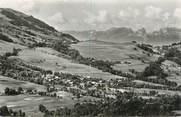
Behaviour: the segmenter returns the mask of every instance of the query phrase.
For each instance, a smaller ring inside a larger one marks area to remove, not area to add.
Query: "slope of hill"
[[[69,44],[78,42],[79,41],[72,36],[71,35],[60,32],[59,32],[52,27],[45,23],[33,17],[11,9],[7,9],[1,8],[0,11],[0,21],[2,22],[0,25],[0,51],[1,55],[13,51],[13,48],[20,49],[19,56],[15,58],[19,58],[22,60],[29,63],[29,64],[37,66],[47,70],[50,70],[59,72],[72,73],[78,75],[88,76],[100,78],[119,78],[119,76],[116,76],[105,72],[105,73],[95,68],[88,66],[76,63],[70,60],[69,61],[69,57],[65,57],[66,55],[51,49],[53,44],[57,41],[62,41]],[[39,44],[44,43],[50,46],[46,48],[38,48],[34,47],[34,49],[29,47],[33,44]],[[40,61],[43,61],[44,59],[45,61],[41,63]]]
[[[36,48],[34,49],[24,49],[20,52],[18,58],[21,58],[19,59],[23,60],[29,64],[36,66],[37,66],[46,70],[51,70],[57,72],[70,73],[76,75],[80,75],[85,77],[98,78],[110,79],[121,78],[121,77],[114,75],[111,74],[106,72],[102,72],[102,71],[97,69],[90,66],[87,66],[82,64],[76,63],[71,60],[70,60],[62,54],[50,48]]]
[[[22,87],[24,89],[33,89],[34,91],[34,89],[38,91],[46,91],[46,87],[41,85],[36,85],[38,84],[31,83],[27,81],[21,81],[6,77],[0,75],[0,88],[1,86],[0,92],[3,92],[6,87],[13,88],[14,89],[18,89],[18,87]]]
[[[81,54],[82,55],[85,57],[95,58],[99,60],[105,60],[117,62],[119,63],[114,66],[115,69],[127,72],[130,70],[128,69],[135,69],[139,71],[143,71],[146,66],[147,66],[149,62],[154,61],[159,57],[158,55],[154,54],[151,53],[142,49],[137,46],[137,43],[130,42],[120,43],[106,42],[102,41],[91,40],[87,41],[81,42],[77,44],[73,44],[72,47],[73,48],[77,49]]]
[[[65,39],[67,42],[74,43],[79,41],[77,40],[70,35],[59,32],[52,27],[41,21],[37,19],[32,16],[29,16],[20,12],[11,9],[7,9],[1,8],[0,11],[0,38],[1,36],[4,40],[12,42],[21,44],[26,45],[37,42],[47,42],[47,41],[51,42],[54,40],[58,40]]]
[[[149,38],[156,42],[158,37],[159,38],[167,39],[172,38],[179,40],[180,31],[176,32],[173,28],[166,31],[159,30],[161,31],[149,35],[144,28],[137,31],[127,28],[114,28],[104,31],[87,31],[81,38],[89,36],[89,40],[80,42],[77,39],[70,35],[59,32],[52,27],[41,21],[33,17],[11,9],[0,9],[0,84],[1,92],[0,99],[0,105],[5,105],[13,109],[22,109],[29,114],[38,114],[37,117],[43,116],[43,112],[45,114],[50,117],[56,114],[59,116],[63,116],[68,113],[69,115],[76,116],[86,116],[90,114],[90,110],[97,115],[107,114],[111,116],[120,111],[122,104],[126,107],[124,115],[130,115],[135,110],[134,115],[137,115],[137,112],[147,113],[147,110],[142,110],[145,108],[152,109],[153,111],[166,115],[171,111],[179,109],[177,104],[175,104],[175,100],[180,98],[171,97],[176,94],[181,95],[179,91],[181,91],[180,84],[180,71],[181,59],[180,44],[161,47],[162,46],[157,47],[147,44],[140,44],[137,42],[147,42]],[[38,108],[39,104],[43,104],[46,106],[44,110],[39,113]],[[25,90],[18,93],[14,93],[20,85]],[[140,104],[138,110],[135,106],[131,111],[130,107],[136,103]],[[112,109],[111,114],[107,113],[98,113],[99,109],[105,112]],[[6,87],[15,88],[15,90],[11,89],[5,92],[9,93],[2,93]],[[29,88],[33,88],[33,90],[25,91]],[[175,46],[178,50],[171,48]],[[38,92],[34,90],[39,90],[44,92]],[[145,106],[145,102],[149,104]],[[156,107],[160,108],[153,110]],[[152,116],[152,113],[147,114]],[[119,109],[116,108],[118,105]],[[161,100],[166,102],[159,101]]]

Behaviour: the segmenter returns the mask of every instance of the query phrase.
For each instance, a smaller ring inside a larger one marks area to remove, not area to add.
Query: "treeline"
[[[7,52],[3,55],[4,57],[17,56],[20,50],[21,52],[21,49],[19,49],[13,48],[13,51],[11,52]]]
[[[39,71],[38,71],[31,69],[31,66],[30,68],[22,65],[22,62],[14,59],[10,59],[4,56],[0,56],[0,74],[7,77],[11,77],[11,78],[19,80],[28,81],[36,83],[40,83],[42,82],[41,80],[42,78],[41,79],[42,73]]]
[[[136,77],[144,80],[151,81],[151,80],[155,83],[164,84],[171,86],[175,86],[178,84],[174,82],[172,82],[167,80],[166,77],[168,77],[169,74],[165,73],[161,67],[162,62],[164,62],[166,60],[174,61],[176,63],[180,65],[181,65],[181,51],[176,48],[170,48],[168,49],[164,51],[166,51],[163,57],[159,57],[157,61],[151,62],[149,66],[145,68],[145,69],[142,73],[138,73]],[[146,78],[150,76],[155,76],[158,78],[154,80],[154,79],[148,79]]]
[[[166,59],[162,57],[159,57],[161,58],[157,58],[159,59],[155,61],[150,63],[148,67],[147,66],[143,72],[140,72],[136,74],[136,79],[137,79],[149,82],[160,84],[164,85],[168,85],[169,87],[169,89],[176,90],[178,90],[176,89],[180,90],[180,88],[176,88],[177,85],[178,84],[172,81],[167,80],[166,78],[168,75],[169,74],[165,73],[161,67],[162,61],[163,63]],[[147,78],[151,76],[155,76],[157,78],[153,79],[148,79],[150,78]]]
[[[165,59],[173,61],[180,65],[181,65],[181,51],[176,48],[172,48],[168,49],[168,50],[165,54],[165,56],[164,54]]]
[[[15,111],[11,110],[13,109],[8,109],[8,107],[7,106],[3,106],[1,107],[0,108],[0,116],[7,116],[20,117],[25,117],[26,114],[24,114],[26,113],[21,111],[23,110]]]
[[[137,44],[137,48],[138,47],[146,51],[151,53],[156,54],[152,49],[152,46],[148,44]]]
[[[44,115],[49,117],[54,115],[61,116],[72,116],[76,117],[85,116],[96,116],[100,115],[105,116],[156,116],[163,115],[161,116],[171,115],[172,111],[181,109],[181,97],[177,95],[173,96],[166,96],[166,95],[156,98],[145,99],[131,92],[126,92],[124,93],[118,93],[116,97],[116,99],[113,99],[107,98],[100,101],[83,102],[75,104],[73,108],[71,109],[65,108],[61,108],[53,111],[49,111],[45,106],[41,105],[39,108],[41,112],[45,113],[46,114]]]
[[[137,77],[145,78],[143,77],[153,76],[157,76],[157,78],[164,78],[168,76],[168,74],[164,73],[163,69],[161,67],[161,63],[165,61],[165,59],[161,57],[159,58],[157,58],[159,59],[155,61],[150,63],[148,67],[146,67],[144,71],[140,74],[141,75]]]
[[[36,42],[28,45],[29,48],[40,47],[47,47],[47,44],[44,42]]]
[[[12,88],[14,89],[7,87],[4,89],[4,94],[7,95],[18,95],[23,93],[23,88],[22,87],[18,87],[18,89],[16,89]]]
[[[176,90],[180,90],[180,86],[177,86],[177,83],[172,81],[167,80],[166,78],[167,76],[168,78],[169,74],[165,73],[163,69],[161,67],[162,62],[164,62],[166,60],[174,61],[176,63],[180,65],[181,65],[181,51],[176,48],[166,48],[168,49],[164,49],[165,53],[163,57],[158,58],[158,60],[150,63],[148,67],[146,67],[144,71],[139,73],[136,73],[136,79],[138,79],[150,82],[166,85],[170,86],[169,89]],[[156,76],[156,79],[151,79],[147,78],[150,76]]]
[[[8,42],[12,42],[14,41],[7,36],[7,35],[0,33],[0,40],[6,41]]]

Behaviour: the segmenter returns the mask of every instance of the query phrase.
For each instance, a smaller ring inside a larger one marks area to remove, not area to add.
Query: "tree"
[[[13,48],[12,56],[13,54],[13,56],[17,56],[19,51],[19,49],[17,49]]]
[[[163,78],[167,76],[167,73],[166,75],[160,66],[160,63],[154,62],[153,62],[151,63],[150,64],[148,67],[146,67],[143,73],[143,76],[147,77],[148,76],[157,76],[161,78]]]
[[[4,91],[5,94],[8,95],[9,95],[9,92],[10,90],[7,86]]]
[[[18,93],[15,89],[11,89],[7,87],[7,89],[6,87],[4,91],[5,95],[17,95]]]
[[[18,87],[18,91],[17,89],[18,94],[21,94],[23,91],[22,87]]]
[[[58,51],[63,53],[66,54],[68,53],[69,44],[64,40],[62,40],[55,42],[55,43],[53,48]]]
[[[43,113],[47,111],[46,107],[44,105],[40,104],[39,107],[39,111]]]
[[[13,40],[6,35],[5,35],[1,33],[0,34],[0,40],[6,41],[9,42],[13,42]]]
[[[7,106],[4,106],[0,108],[0,115],[3,116],[9,116],[10,114],[9,110],[8,110]]]

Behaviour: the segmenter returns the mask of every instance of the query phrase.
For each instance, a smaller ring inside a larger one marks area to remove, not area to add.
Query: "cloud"
[[[105,24],[110,22],[111,18],[110,20],[109,15],[106,10],[103,10],[99,11],[97,15],[90,13],[86,12],[86,13],[88,16],[89,17],[84,20],[86,24],[87,23],[93,25],[101,24]]]
[[[32,10],[34,6],[34,1],[32,0],[0,0],[0,7],[5,8],[11,8],[16,10],[27,11]]]
[[[160,25],[163,23],[170,23],[175,24],[180,22],[181,16],[181,7],[179,7],[181,0],[163,0],[148,0],[0,0],[0,7],[11,8],[20,11],[38,18],[60,29],[79,29],[79,27],[83,27],[80,29],[104,29],[109,27],[120,26],[127,26],[134,27],[140,24],[140,27],[147,27],[150,29],[156,25]],[[175,19],[178,19],[176,23]],[[86,13],[82,11],[87,11]]]
[[[181,8],[176,8],[173,14],[174,17],[181,20]]]
[[[162,11],[162,9],[158,7],[151,6],[147,6],[145,9],[145,17],[150,18],[154,18],[152,19],[156,18],[160,18],[160,15]]]
[[[181,8],[181,0],[176,0],[176,2],[175,2],[177,7]]]
[[[179,7],[175,9],[173,15],[173,16],[176,20],[175,21],[175,25],[178,25],[176,26],[181,27],[181,7]],[[181,3],[181,2],[180,1],[180,3]]]
[[[133,10],[133,15],[134,17],[138,17],[141,13],[140,14],[140,10],[136,9]]]
[[[68,21],[63,15],[61,12],[59,12],[57,13],[52,16],[48,18],[48,21],[54,24],[63,24],[68,23]]]
[[[16,10],[25,11],[23,12],[28,12],[32,10],[33,10],[33,9],[37,3],[43,3],[47,4],[52,3],[65,2],[68,0],[0,0],[0,7],[3,8],[11,8]]]
[[[95,3],[110,3],[121,2],[121,0],[54,0],[57,1],[72,2],[82,2]],[[55,1],[53,0],[47,0],[50,1]],[[46,0],[42,0],[44,1]]]
[[[134,18],[138,17],[141,13],[140,14],[140,10],[129,7],[129,8],[124,10],[120,10],[120,13],[119,11],[118,16],[120,19],[125,18],[130,18],[130,17]]]
[[[163,13],[162,17],[163,15],[162,19],[163,21],[167,21],[171,18],[171,14],[168,12],[167,12]]]
[[[121,10],[118,15],[120,17],[118,18],[123,18],[128,16],[128,13],[126,11],[122,10]]]
[[[102,23],[106,23],[108,16],[108,14],[106,10],[102,10],[104,11],[99,11],[99,14],[96,19],[97,19],[98,22]]]

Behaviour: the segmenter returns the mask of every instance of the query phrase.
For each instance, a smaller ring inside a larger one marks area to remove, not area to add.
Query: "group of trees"
[[[181,65],[181,51],[180,51],[176,48],[172,48],[168,49],[164,56],[166,59],[173,61],[180,65]]]
[[[1,40],[9,42],[13,42],[13,40],[8,37],[8,36],[1,33],[0,34],[0,40]]]
[[[137,44],[137,48],[138,47],[146,51],[152,53],[156,53],[152,50],[152,46],[148,44]]]
[[[51,116],[54,115],[69,116],[78,116],[76,117],[85,116],[96,116],[100,115],[109,116],[150,116],[167,115],[171,115],[172,110],[177,110],[181,109],[181,97],[177,95],[173,96],[167,96],[165,95],[158,98],[151,99],[145,99],[131,92],[127,92],[123,93],[118,93],[115,99],[106,98],[100,101],[93,101],[83,102],[75,104],[73,108],[72,109],[64,108],[58,109],[54,111],[48,111],[45,106],[39,106],[39,110],[47,115],[48,113],[50,117]]]
[[[7,86],[4,90],[5,95],[18,95],[23,93],[23,91],[22,87],[19,87],[16,91],[16,89],[9,88]]]
[[[44,105],[40,104],[39,107],[39,111],[43,113],[47,111],[47,109]]]
[[[162,69],[160,64],[156,62],[151,62],[153,63],[149,63],[151,64],[147,67],[145,69],[143,73],[144,78],[145,77],[152,76],[157,76],[159,78],[166,78],[164,77],[169,76],[165,73],[164,73],[163,69]]]
[[[156,76],[160,78],[163,78],[167,76],[167,73],[166,75],[161,67],[161,63],[166,60],[164,59],[160,57],[160,58],[157,59],[159,60],[150,63],[149,66],[147,66],[144,70],[144,71],[139,74],[138,72],[137,74],[138,76],[136,77],[145,78],[149,76]]]
[[[48,45],[44,42],[34,42],[36,43],[29,44],[28,48],[29,46],[29,48],[40,47],[46,47]]]
[[[140,79],[141,80],[150,82],[159,84],[168,85],[169,87],[169,89],[173,89],[174,90],[177,85],[178,84],[172,81],[170,81],[167,79],[165,78],[169,75],[168,74],[164,72],[164,71],[161,67],[162,61],[163,63],[166,59],[161,57],[159,58],[157,59],[159,60],[150,63],[148,67],[146,67],[144,71],[136,74],[136,79]],[[156,79],[151,79],[147,78],[150,76],[156,76]]]
[[[135,78],[145,80],[151,82],[149,81],[156,83],[162,84],[175,87],[176,85],[177,87],[177,83],[170,81],[169,81],[165,78],[169,75],[168,74],[164,72],[164,71],[161,67],[162,62],[164,62],[166,60],[170,60],[175,62],[180,65],[181,65],[181,52],[176,48],[170,48],[165,50],[165,53],[163,57],[158,58],[158,60],[150,63],[148,67],[146,67],[144,71],[140,73],[137,73],[137,77]],[[157,79],[147,79],[149,78],[146,78],[150,76],[157,76]],[[181,90],[178,88],[177,88],[177,89]]]
[[[11,52],[7,52],[3,55],[6,57],[15,56],[17,56],[19,52],[21,49],[19,49],[13,48],[13,51]]]
[[[0,74],[4,76],[10,77],[14,79],[26,81],[29,81],[35,83],[40,84],[42,85],[43,83],[42,74],[45,74],[52,73],[52,71],[46,70],[44,70],[35,66],[30,65],[26,64],[21,61],[18,61],[14,59],[9,59],[9,58],[4,56],[0,56]]]
[[[16,111],[11,110],[13,109],[8,109],[8,107],[7,106],[3,106],[1,107],[0,108],[0,116],[9,116],[18,117],[16,116],[21,117],[25,117],[25,112],[22,112],[22,110]]]

